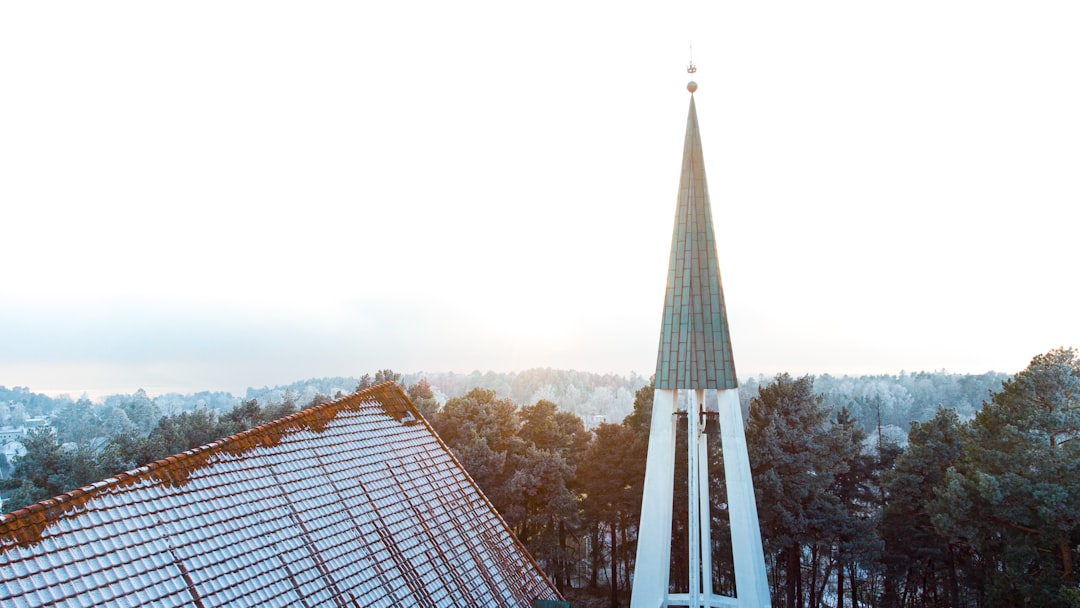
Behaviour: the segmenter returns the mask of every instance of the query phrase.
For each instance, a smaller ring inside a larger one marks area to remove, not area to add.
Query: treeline
[[[880,430],[885,440],[905,445],[908,427],[912,421],[923,422],[932,418],[940,407],[955,411],[962,421],[972,418],[992,393],[998,391],[1010,375],[996,372],[980,374],[952,374],[945,371],[924,372],[892,375],[835,376],[826,374],[814,377],[814,390],[823,396],[826,404],[835,411],[845,407],[869,435],[877,435]],[[751,399],[756,396],[761,385],[771,383],[774,378],[758,376],[741,381],[740,394],[745,413]]]
[[[439,372],[405,376],[406,381],[417,381],[423,377],[445,398],[461,396],[475,388],[493,390],[500,396],[518,403],[535,403],[542,400],[554,403],[562,410],[584,417],[602,416],[611,421],[619,421],[630,413],[636,391],[650,382],[648,378],[633,372],[625,376],[617,374],[602,374],[572,370],[562,370],[547,368],[537,368],[518,372],[473,372],[469,374],[460,374]]]
[[[42,417],[55,418],[76,404],[79,410],[118,409],[133,401],[152,401],[156,411],[163,415],[198,409],[227,411],[243,401],[227,392],[215,391],[202,391],[188,394],[168,393],[151,398],[141,388],[133,394],[113,394],[92,402],[85,394],[76,400],[67,395],[52,397],[44,394],[32,392],[29,388],[16,386],[10,389],[0,385],[0,426],[19,426],[29,418]]]
[[[939,406],[955,409],[962,420],[970,419],[992,391],[998,390],[1007,374],[990,372],[979,375],[963,375],[938,371],[869,376],[817,376],[814,386],[833,407],[846,406],[868,433],[875,434],[880,426],[884,435],[902,443],[910,421],[927,421]],[[648,379],[636,373],[624,375],[541,368],[516,372],[424,372],[395,374],[402,384],[412,385],[426,378],[439,402],[465,394],[474,388],[486,388],[517,403],[534,403],[541,400],[551,401],[564,411],[575,413],[590,423],[596,420],[619,421],[631,412],[636,391],[648,383]],[[203,409],[226,412],[242,402],[256,400],[261,404],[304,403],[348,393],[364,382],[364,377],[336,377],[307,379],[273,387],[248,388],[242,397],[219,391],[202,391],[190,394],[168,393],[149,398],[142,389],[134,394],[110,395],[92,404],[88,398],[52,397],[35,393],[24,387],[6,388],[0,385],[0,426],[18,426],[31,417],[55,417],[72,404],[79,403],[79,409],[96,408],[117,409],[132,401],[150,399],[162,416]],[[743,378],[740,393],[745,410],[761,384],[772,382],[769,376]],[[113,431],[107,426],[104,437]]]
[[[433,390],[434,398],[441,404],[450,398],[462,396],[475,388],[494,390],[500,397],[509,399],[517,403],[534,403],[541,400],[552,401],[561,409],[585,417],[601,416],[611,420],[620,420],[630,412],[635,392],[648,383],[648,379],[632,371],[628,376],[546,368],[536,368],[517,372],[474,371],[467,374],[449,372],[423,372],[395,374],[399,383],[410,386],[425,379]],[[313,378],[275,387],[248,388],[244,400],[256,399],[261,403],[278,402],[288,393],[299,401],[307,400],[316,394],[335,395],[339,392],[347,393],[389,369],[372,375],[366,374],[358,378],[350,377]]]

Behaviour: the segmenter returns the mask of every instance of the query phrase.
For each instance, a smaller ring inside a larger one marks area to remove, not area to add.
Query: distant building
[[[0,428],[0,444],[4,444],[11,441],[19,441],[27,436],[28,430],[25,426],[4,426]]]
[[[0,426],[0,444],[10,441],[20,441],[28,436],[31,431],[38,428],[49,426],[48,420],[42,416],[37,418],[27,418],[23,424],[8,426]]]
[[[584,416],[584,424],[585,430],[590,431],[603,424],[608,423],[608,416],[601,414],[597,414],[593,415]]]
[[[38,428],[49,426],[47,418],[27,418],[24,423],[19,425],[0,427],[0,453],[6,460],[9,465],[13,464],[17,459],[25,455],[27,451],[24,444],[31,431]],[[7,478],[8,472],[4,466],[0,465],[0,479]]]
[[[529,607],[534,600],[561,600],[559,593],[399,387],[385,383],[0,517],[0,607],[93,605],[353,607],[370,606],[482,606]]]

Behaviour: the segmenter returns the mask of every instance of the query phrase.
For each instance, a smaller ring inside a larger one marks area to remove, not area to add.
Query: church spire
[[[688,85],[691,96],[657,364],[638,538],[637,558],[631,600],[631,608],[662,608],[666,606],[767,608],[771,605],[753,486],[719,270],[695,104],[693,94],[698,86],[692,80]],[[715,594],[713,584],[710,480],[707,420],[712,414],[718,422],[723,459],[731,549],[737,594],[734,598]],[[687,567],[673,587],[670,582],[676,435],[677,426],[686,428],[686,533]],[[714,400],[716,410],[706,411],[706,400]],[[680,391],[685,397],[685,409],[680,408]],[[693,62],[687,70],[693,75]]]
[[[698,122],[693,94],[698,85],[692,80],[687,86],[691,94],[685,139],[681,174],[667,280],[656,371],[656,389],[734,389],[737,384],[720,274]],[[697,70],[691,62],[688,71],[692,74]]]

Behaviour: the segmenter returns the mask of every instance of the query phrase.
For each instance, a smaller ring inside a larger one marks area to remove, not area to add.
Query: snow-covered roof
[[[103,605],[210,606],[530,606],[532,599],[560,599],[558,592],[400,388],[389,382],[5,515],[0,520],[0,606],[96,606]]]

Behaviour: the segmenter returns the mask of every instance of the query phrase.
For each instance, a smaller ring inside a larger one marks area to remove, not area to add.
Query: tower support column
[[[695,390],[698,423],[698,432],[697,449],[698,453],[697,464],[700,532],[701,582],[702,595],[706,598],[711,597],[713,592],[712,581],[711,502],[710,498],[708,437],[704,418],[705,406],[705,390]]]
[[[703,436],[699,431],[699,419],[702,405],[700,396],[704,391],[694,390],[688,395],[687,416],[687,456],[688,511],[687,528],[689,557],[688,562],[688,592],[690,606],[696,607],[700,605],[701,587],[701,566],[702,544],[704,540],[702,535],[701,514],[703,502],[707,513],[707,486],[700,488],[701,477],[700,468],[707,468],[707,460],[701,463],[699,446]],[[699,499],[703,490],[706,494],[703,500]]]
[[[674,464],[675,430],[674,422],[677,390],[656,389],[654,394],[641,515],[638,533],[638,548],[632,588],[632,606],[658,608],[666,601],[669,582],[670,566],[672,508],[672,491],[674,480]]]
[[[731,537],[736,583],[736,595],[739,607],[767,608],[771,605],[752,476],[749,461],[739,398],[737,389],[718,390],[719,418],[729,512]]]

